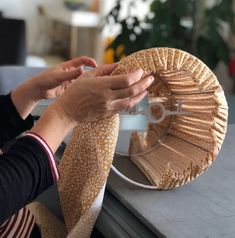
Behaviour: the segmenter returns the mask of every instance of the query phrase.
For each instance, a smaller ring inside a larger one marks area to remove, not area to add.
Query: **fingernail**
[[[142,75],[140,76],[142,76],[144,72],[142,68],[141,68],[136,71]]]
[[[150,76],[148,80],[149,82],[150,85],[154,80],[154,77],[152,76]]]

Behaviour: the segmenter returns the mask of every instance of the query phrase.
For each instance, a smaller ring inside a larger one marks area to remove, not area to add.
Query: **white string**
[[[133,185],[141,188],[150,189],[158,189],[158,187],[156,186],[142,184],[133,180],[129,178],[123,174],[118,170],[117,169],[117,168],[112,165],[111,168],[112,169],[114,173],[127,182]]]

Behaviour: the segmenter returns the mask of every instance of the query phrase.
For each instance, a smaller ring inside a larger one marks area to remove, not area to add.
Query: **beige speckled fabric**
[[[58,184],[62,210],[69,235],[69,237],[89,237],[101,207],[103,198],[104,188],[113,159],[119,127],[119,118],[117,114],[115,116],[94,122],[81,124],[74,129],[70,142],[65,151],[60,164],[60,179]]]
[[[137,52],[121,60],[118,67],[112,74],[121,74],[134,71],[141,67],[144,71],[144,75],[153,75],[155,80],[149,91],[148,98],[150,102],[160,102],[169,110],[176,110],[178,101],[183,101],[183,111],[190,112],[190,115],[178,115],[166,117],[165,120],[158,124],[152,124],[150,123],[145,133],[139,133],[133,132],[129,148],[130,158],[146,176],[152,184],[160,189],[170,189],[184,184],[191,181],[206,170],[215,159],[220,149],[223,142],[227,126],[227,122],[228,108],[224,93],[216,77],[212,72],[202,61],[188,53],[177,49],[169,48],[153,48]],[[152,113],[159,119],[162,110],[156,109],[152,109]]]
[[[37,202],[33,202],[26,206],[28,207],[34,216],[36,220],[36,224],[40,227],[41,235],[42,238],[65,238],[67,235],[67,233],[65,225],[55,216],[54,216],[48,208],[40,202],[36,201]]]

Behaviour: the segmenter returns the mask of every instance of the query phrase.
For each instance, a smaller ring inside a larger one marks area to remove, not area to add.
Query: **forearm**
[[[32,80],[27,80],[29,81],[25,81],[22,85],[17,88],[11,93],[11,97],[13,104],[14,104],[17,111],[20,115],[22,119],[25,119],[31,112],[37,104],[40,99],[39,96],[38,90],[34,84],[33,85]]]
[[[59,108],[52,104],[43,114],[34,127],[24,137],[17,140],[17,141],[6,154],[1,155],[0,160],[0,224],[21,208],[38,196],[42,192],[56,180],[58,179],[58,171],[55,167],[51,158],[52,157],[48,150],[52,149],[52,153],[54,153],[68,132],[75,126],[61,113]],[[44,141],[48,145],[44,146]]]
[[[8,141],[14,138],[24,131],[27,130],[31,129],[34,123],[33,118],[29,115],[24,121],[18,112],[17,111],[11,99],[10,94],[9,94],[5,96],[0,96],[0,116],[1,114],[0,121],[0,147],[1,147]]]
[[[16,212],[38,196],[41,193],[49,187],[54,182],[52,170],[50,163],[50,159],[46,151],[43,147],[38,141],[28,135],[17,140],[15,144],[11,148],[8,152],[0,156],[0,224]]]
[[[64,138],[73,127],[74,125],[64,116],[62,112],[60,112],[59,108],[55,107],[55,105],[52,105],[48,107],[40,118],[34,126],[34,127],[29,131],[38,135],[48,144],[52,151],[54,153],[57,149],[63,140]]]

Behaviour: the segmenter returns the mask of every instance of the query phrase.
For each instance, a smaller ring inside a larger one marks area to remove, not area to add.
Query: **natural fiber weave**
[[[170,189],[184,184],[192,180],[205,171],[215,159],[222,145],[226,131],[228,110],[227,103],[222,89],[214,74],[203,62],[186,52],[177,49],[169,48],[153,48],[137,52],[121,60],[118,67],[113,73],[114,75],[132,72],[141,67],[144,71],[144,75],[153,75],[155,80],[149,91],[149,102],[161,101],[167,110],[176,110],[177,101],[183,101],[183,111],[191,112],[191,115],[179,115],[166,117],[164,121],[159,124],[149,124],[148,128],[146,133],[141,134],[133,132],[129,148],[130,158],[146,176],[150,181],[154,185],[161,189]],[[158,110],[153,110],[153,114],[158,118],[161,112]]]

